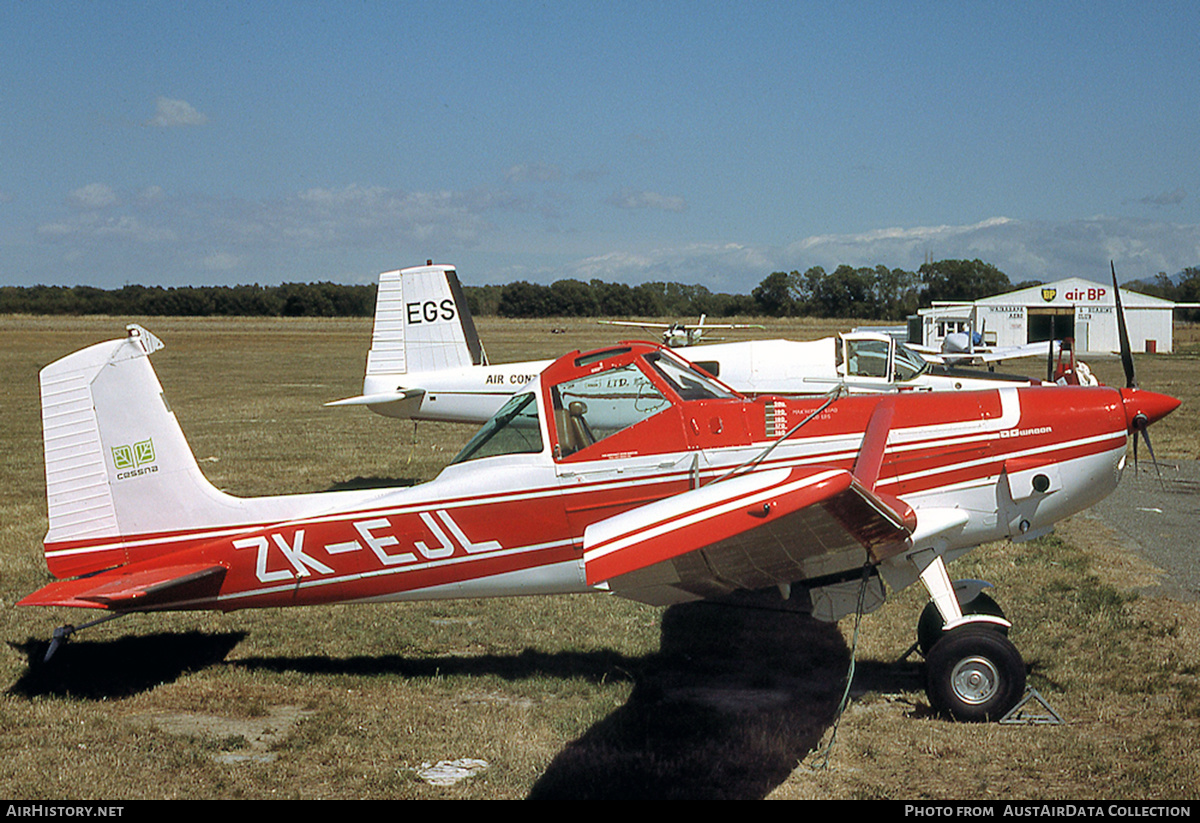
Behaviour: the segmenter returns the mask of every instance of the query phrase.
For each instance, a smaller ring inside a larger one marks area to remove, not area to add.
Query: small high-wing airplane
[[[935,349],[927,346],[909,343],[909,347],[931,362],[952,366],[987,366],[990,370],[1003,361],[1043,355],[1048,350],[1051,358],[1059,351],[1059,340],[1001,347],[984,343],[984,335],[970,329],[946,334],[939,349]]]
[[[663,344],[672,347],[686,347],[696,345],[703,341],[708,331],[718,329],[724,330],[763,329],[762,324],[706,324],[706,315],[701,313],[698,323],[694,325],[680,322],[666,324],[634,321],[600,320],[600,324],[641,328],[645,330],[652,329],[662,329],[661,336]]]
[[[552,362],[547,360],[501,364],[489,363],[453,266],[431,264],[387,272],[380,276],[373,333],[361,395],[327,405],[363,405],[381,415],[403,419],[485,423],[513,394]],[[812,341],[756,340],[698,345],[687,349],[687,358],[744,395],[820,395],[838,383],[851,392],[964,390],[1040,383],[1034,379],[950,367],[933,363],[887,335],[866,332],[843,334]]]
[[[435,479],[413,487],[238,498],[219,491],[203,476],[149,361],[162,342],[133,324],[125,337],[68,354],[40,372],[49,524],[43,550],[53,581],[17,604],[106,610],[98,621],[56,629],[47,657],[78,628],[131,613],[591,592],[606,592],[657,606],[771,588],[827,621],[875,609],[887,593],[921,581],[931,594],[935,623],[923,635],[928,696],[934,707],[963,720],[1000,719],[1025,691],[1025,664],[1004,631],[1012,625],[951,581],[944,564],[986,541],[1031,539],[1113,491],[1125,462],[1126,440],[1179,406],[1176,399],[1135,387],[1115,388],[1008,386],[982,391],[847,394],[837,385],[826,396],[746,398],[660,344],[634,342],[560,356],[515,393]]]

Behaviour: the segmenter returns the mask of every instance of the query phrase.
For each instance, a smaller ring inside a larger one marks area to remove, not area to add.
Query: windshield
[[[895,353],[895,378],[898,382],[911,380],[929,370],[930,363],[914,351],[901,344],[897,343]]]
[[[450,463],[455,464],[481,458],[509,454],[542,452],[543,446],[537,405],[534,393],[524,393],[513,397],[482,427]]]
[[[689,364],[660,352],[648,354],[645,358],[674,391],[684,400],[725,399],[735,396]]]

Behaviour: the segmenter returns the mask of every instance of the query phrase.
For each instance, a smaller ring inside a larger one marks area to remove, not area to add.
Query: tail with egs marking
[[[442,265],[428,265],[383,273],[379,281],[372,344],[367,361],[366,376],[395,375],[488,364],[454,267]],[[364,384],[364,394],[370,394],[370,385]]]
[[[362,395],[332,402],[328,406],[365,405],[380,415],[399,418],[413,417],[421,408],[426,388],[419,376],[439,371],[487,365],[487,360],[454,267],[431,264],[382,273],[379,280],[371,348],[368,353]]]

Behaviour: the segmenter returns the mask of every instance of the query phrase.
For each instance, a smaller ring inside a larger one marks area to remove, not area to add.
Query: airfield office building
[[[1013,346],[1053,339],[1074,338],[1077,353],[1112,353],[1120,350],[1112,285],[1080,278],[1070,278],[966,303],[935,303],[931,308],[923,309],[909,321],[909,340],[938,348],[947,334],[974,330],[986,345]],[[1122,289],[1120,295],[1125,314],[1131,349],[1138,352],[1169,353],[1172,349],[1174,302]]]

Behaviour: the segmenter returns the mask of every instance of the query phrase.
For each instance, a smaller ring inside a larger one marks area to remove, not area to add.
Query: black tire
[[[918,621],[917,630],[918,648],[923,656],[928,656],[929,651],[942,636],[945,623],[935,603],[930,601],[923,610]],[[997,602],[982,590],[974,599],[959,606],[964,615],[987,615],[1005,619],[1005,614]],[[1007,627],[997,624],[979,624],[1007,635]]]
[[[932,647],[926,659],[926,691],[932,708],[959,721],[978,722],[1001,719],[1018,703],[1025,691],[1026,669],[1021,655],[1004,633],[981,626],[967,624],[945,633]]]

